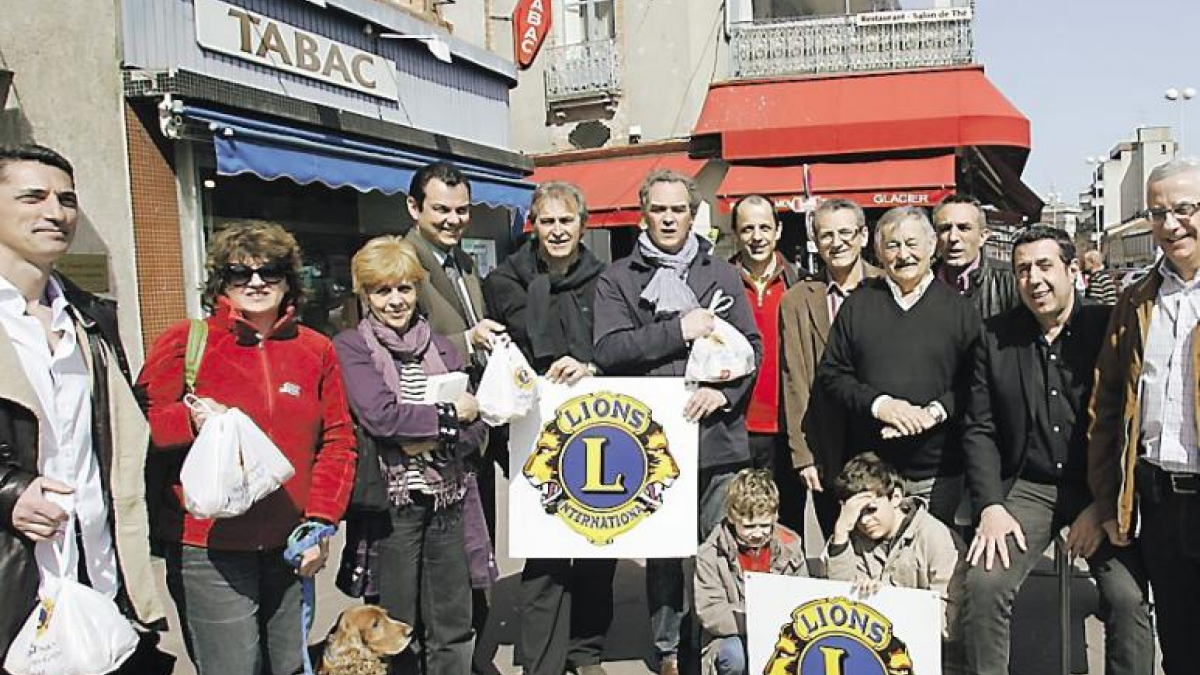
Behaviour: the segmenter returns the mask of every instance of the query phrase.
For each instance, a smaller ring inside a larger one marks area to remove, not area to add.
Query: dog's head
[[[381,657],[396,655],[403,651],[411,642],[411,628],[407,624],[390,618],[384,609],[373,605],[364,605],[347,609],[342,614],[336,626],[327,639],[321,672],[329,674],[356,672],[370,672],[362,666],[369,664],[381,663]]]

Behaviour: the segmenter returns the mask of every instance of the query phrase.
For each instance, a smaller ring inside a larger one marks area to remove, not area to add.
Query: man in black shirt
[[[975,507],[979,510],[979,526],[969,550],[962,628],[971,673],[978,675],[1007,675],[1009,659],[1009,621],[1014,596],[1057,531],[1070,523],[1068,546],[1072,555],[1086,558],[1099,586],[1106,625],[1106,671],[1111,675],[1151,673],[1154,659],[1153,637],[1146,600],[1146,581],[1137,547],[1114,548],[1106,540],[1098,513],[1086,483],[1088,404],[1092,389],[1094,367],[1108,321],[1109,307],[1083,304],[1073,285],[1079,271],[1071,238],[1060,230],[1038,225],[1019,233],[1014,241],[1013,264],[1023,305],[987,320],[975,351],[971,391],[967,406],[963,436],[967,480]]]
[[[904,493],[928,500],[930,514],[951,525],[962,493],[962,464],[956,441],[959,411],[969,383],[969,357],[982,323],[971,302],[936,280],[929,267],[936,243],[933,228],[925,212],[917,207],[898,207],[886,212],[877,225],[875,236],[876,251],[887,276],[866,281],[843,304],[836,317],[817,376],[817,385],[847,412],[846,458],[873,450],[899,470],[905,480]]]

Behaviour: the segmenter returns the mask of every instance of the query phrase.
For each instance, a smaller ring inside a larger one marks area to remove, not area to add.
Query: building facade
[[[971,1],[899,2],[888,0],[564,0],[553,5],[553,22],[546,45],[532,68],[522,73],[513,97],[513,140],[535,154],[535,179],[576,180],[583,188],[616,257],[626,252],[629,235],[620,229],[638,224],[635,183],[648,168],[663,167],[692,172],[708,205],[701,218],[727,230],[728,208],[738,197],[753,192],[772,197],[785,226],[783,250],[802,261],[810,256],[804,224],[819,200],[840,195],[864,205],[873,220],[888,207],[904,204],[931,205],[958,189],[975,192],[993,206],[1000,223],[1036,219],[1042,201],[1019,181],[1029,147],[1029,123],[987,79],[974,54],[974,7]],[[619,160],[620,170],[605,170]]]
[[[328,332],[352,320],[357,305],[349,298],[349,257],[365,239],[381,233],[402,233],[410,224],[404,202],[412,173],[422,164],[443,158],[463,166],[473,183],[473,225],[467,245],[487,270],[511,248],[533,185],[523,180],[532,168],[530,160],[510,148],[509,91],[517,82],[513,61],[450,32],[457,24],[436,0],[327,0],[317,3],[288,0],[88,0],[87,23],[22,0],[26,7],[0,29],[1,68],[13,72],[13,95],[0,127],[0,142],[35,141],[56,147],[78,164],[85,228],[63,271],[118,299],[125,339],[137,364],[142,350],[172,321],[201,314],[200,297],[207,239],[227,223],[252,217],[280,222],[297,236],[305,253],[305,281],[310,298],[303,319]],[[52,33],[82,57],[73,61],[47,53],[45,36]],[[466,32],[483,34],[487,19],[478,12],[458,19]]]

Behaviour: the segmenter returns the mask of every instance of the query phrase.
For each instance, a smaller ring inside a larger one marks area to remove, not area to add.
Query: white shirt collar
[[[51,328],[56,331],[71,330],[73,326],[73,318],[67,310],[69,304],[66,298],[64,289],[55,277],[51,276],[48,282],[45,292],[45,298],[49,303],[51,310]],[[23,294],[10,280],[0,274],[0,307],[10,315],[18,317],[26,314],[27,302]]]
[[[898,285],[889,277],[885,276],[885,279],[895,301],[900,306],[902,310],[907,311],[913,307],[923,296],[934,280],[934,276],[932,271],[928,271],[913,291],[905,295]]]

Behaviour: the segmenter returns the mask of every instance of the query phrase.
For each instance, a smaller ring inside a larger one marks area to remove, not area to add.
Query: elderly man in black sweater
[[[877,225],[874,244],[886,275],[883,280],[869,280],[845,301],[835,320],[817,378],[819,386],[848,411],[847,457],[873,449],[899,470],[905,480],[905,493],[927,499],[930,513],[951,525],[963,490],[962,458],[957,449],[957,426],[970,378],[970,354],[980,330],[980,318],[973,304],[945,284],[936,283],[929,265],[935,249],[936,234],[925,211],[915,207],[898,207],[886,212]]]

